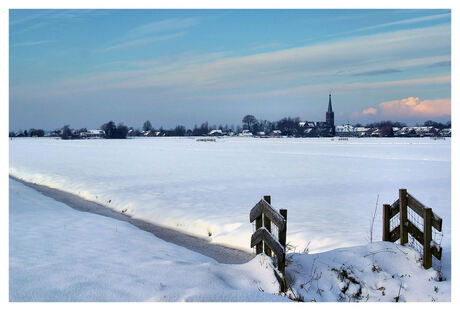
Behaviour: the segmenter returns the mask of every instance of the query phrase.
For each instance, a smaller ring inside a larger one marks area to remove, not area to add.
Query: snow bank
[[[232,265],[218,264],[214,260],[173,244],[167,243],[151,234],[140,230],[128,223],[97,215],[76,211],[17,182],[10,180],[9,301],[225,301],[290,301],[286,298],[275,295],[278,291],[278,285],[273,272],[273,267],[268,257],[259,256],[244,265]]]
[[[418,302],[427,301],[450,301],[451,293],[451,279],[440,281],[444,276],[433,269],[425,270],[422,266],[422,258],[417,252],[410,248],[387,242],[378,242],[362,246],[338,249],[327,252],[310,255],[302,254],[289,254],[288,259],[289,265],[286,269],[293,287],[289,293],[291,298],[303,301],[329,302],[334,301],[372,301],[397,302],[414,301]]]

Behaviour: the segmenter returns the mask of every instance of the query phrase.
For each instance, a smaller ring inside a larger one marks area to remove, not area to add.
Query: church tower
[[[331,129],[332,133],[332,135],[335,135],[334,115],[334,113],[332,109],[331,96],[331,94],[329,94],[329,99],[328,110],[326,113],[326,122],[327,126]]]

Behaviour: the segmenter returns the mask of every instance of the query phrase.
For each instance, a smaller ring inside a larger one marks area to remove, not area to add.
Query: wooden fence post
[[[390,241],[390,207],[392,207],[388,204],[383,204],[383,229],[382,240],[385,241]]]
[[[282,245],[284,249],[284,253],[282,258],[278,258],[278,270],[282,273],[283,277],[283,281],[280,288],[281,292],[285,292],[286,290],[286,283],[285,270],[286,260],[285,256],[286,252],[286,243],[287,223],[287,210],[285,209],[280,209],[280,214],[284,217],[285,221],[285,225],[283,230],[279,230],[279,241],[281,245]]]
[[[263,220],[263,224],[266,229],[270,232],[271,232],[271,221],[264,213]],[[271,250],[267,244],[268,243],[264,243],[263,249],[264,247],[264,252],[267,256],[271,257]],[[264,200],[268,203],[271,204],[271,197],[269,196],[264,196]]]
[[[256,254],[258,254],[262,253],[263,249],[263,241],[262,241],[256,244]],[[256,231],[262,227],[262,215],[260,215],[260,216],[256,218]]]
[[[426,270],[432,267],[432,254],[431,250],[432,230],[432,217],[433,213],[431,208],[424,208],[423,211],[424,228],[423,237],[423,264]]]
[[[407,224],[406,226],[407,220],[407,190],[405,189],[399,189],[399,193],[400,221],[400,244],[403,245],[407,243],[408,243],[408,237]]]

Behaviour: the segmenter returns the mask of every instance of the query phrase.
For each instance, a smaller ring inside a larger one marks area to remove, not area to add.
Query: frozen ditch
[[[189,249],[193,251],[214,259],[219,263],[232,264],[239,264],[248,262],[254,257],[251,253],[220,245],[210,243],[202,238],[196,237],[171,229],[162,227],[140,219],[133,218],[129,216],[110,209],[100,204],[86,200],[82,198],[67,192],[36,184],[26,182],[13,177],[9,177],[14,180],[22,183],[38,191],[43,194],[67,205],[77,210],[113,218],[119,220],[128,222],[142,230],[152,233],[157,237],[163,240]]]

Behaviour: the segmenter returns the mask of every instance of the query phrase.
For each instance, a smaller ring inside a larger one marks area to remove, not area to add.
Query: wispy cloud
[[[140,36],[152,33],[158,32],[162,32],[180,29],[185,29],[198,24],[199,20],[196,18],[172,18],[170,19],[162,20],[153,22],[136,27],[129,31],[128,35]]]
[[[334,37],[352,34],[354,34],[371,30],[386,28],[393,26],[404,25],[416,24],[422,22],[432,21],[436,20],[445,19],[451,16],[451,13],[446,13],[442,14],[439,14],[421,17],[404,19],[402,20],[386,23],[379,24],[360,28],[349,31],[337,33],[329,36]]]
[[[149,23],[133,28],[123,35],[121,39],[109,46],[95,51],[97,53],[102,53],[129,48],[135,46],[144,45],[156,42],[174,39],[186,35],[186,31],[178,32],[176,30],[184,30],[197,24],[199,20],[196,18],[171,18],[173,19],[168,19]]]
[[[398,73],[402,72],[402,70],[392,69],[384,69],[380,70],[376,70],[363,72],[352,74],[355,76],[373,76],[389,74],[394,73]]]
[[[441,14],[412,18],[406,19],[393,22],[385,23],[362,28],[355,30],[358,31],[362,31],[375,29],[393,26],[397,25],[410,24],[418,23],[423,22],[430,21],[447,18],[449,17],[450,19],[451,14],[449,13],[443,13],[445,14]]]
[[[333,90],[334,94],[357,93],[361,93],[364,91],[384,89],[405,89],[410,88],[442,85],[451,83],[450,75],[443,75],[424,78],[412,79],[406,79],[374,82],[370,81],[358,82],[343,82],[337,83],[337,82],[313,84],[306,84],[301,86],[280,88],[280,89],[269,91],[245,93],[226,95],[213,98],[238,100],[245,98],[272,98],[276,97],[285,98],[305,98],[312,95],[319,95],[324,94]],[[197,97],[201,99],[206,97]]]
[[[434,63],[429,65],[428,67],[432,68],[435,67],[451,67],[451,62],[450,60],[448,61],[443,61]]]
[[[43,40],[41,41],[36,41],[22,42],[11,45],[11,47],[26,47],[39,45],[46,44],[52,41],[47,40]]]
[[[16,35],[28,32],[54,23],[73,22],[80,22],[84,21],[88,18],[93,18],[97,16],[110,14],[108,10],[98,10],[76,9],[53,10],[37,9],[30,9],[26,10],[18,9],[10,10],[10,20],[9,18],[10,31]]]
[[[183,94],[187,93],[196,96],[204,96],[208,93],[213,92],[232,94],[240,93],[250,89],[252,93],[261,92],[267,94],[288,94],[292,96],[305,93],[312,86],[327,80],[329,89],[342,85],[352,91],[364,88],[398,87],[404,85],[420,85],[430,83],[450,83],[450,73],[436,77],[422,77],[409,80],[372,82],[370,75],[365,82],[346,83],[346,78],[354,74],[374,72],[383,72],[389,68],[402,71],[414,66],[426,66],[433,63],[450,61],[450,25],[436,26],[369,35],[313,45],[262,53],[241,57],[225,57],[221,55],[207,59],[203,57],[198,61],[193,61],[194,56],[188,57],[191,61],[177,59],[163,60],[137,68],[131,66],[126,70],[95,72],[89,75],[62,80],[51,89],[57,89],[61,92],[117,88],[145,88],[160,89],[177,94],[177,89]],[[123,48],[131,44],[144,44],[144,40],[131,43],[125,42],[105,49]],[[303,86],[292,87],[293,83],[298,85],[301,80]],[[342,72],[347,74],[336,74]]]
[[[137,39],[124,42],[113,45],[102,49],[96,50],[97,53],[103,53],[112,51],[116,50],[120,50],[132,47],[141,45],[150,44],[156,42],[168,40],[184,36],[186,32],[183,32],[179,33],[175,33],[167,35],[153,37],[141,39]]]

